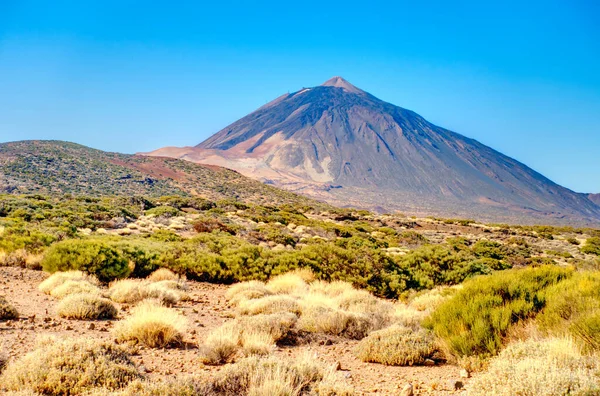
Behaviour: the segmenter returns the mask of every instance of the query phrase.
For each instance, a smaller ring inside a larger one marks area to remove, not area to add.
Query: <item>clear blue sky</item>
[[[280,94],[319,84],[336,74],[388,102],[416,111],[434,123],[476,139],[523,162],[561,184],[580,192],[600,192],[600,3],[594,0],[468,1],[250,1],[48,1],[0,0],[0,141],[27,139],[54,139],[69,140],[105,150],[125,152],[146,151],[168,145],[194,145]]]

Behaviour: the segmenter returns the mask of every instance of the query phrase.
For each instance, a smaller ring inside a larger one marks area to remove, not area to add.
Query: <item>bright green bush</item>
[[[600,273],[578,273],[571,278],[550,288],[546,292],[546,306],[536,319],[541,329],[555,335],[569,334],[587,349],[600,351]]]
[[[127,277],[130,273],[129,261],[119,249],[109,242],[95,239],[90,239],[86,240],[67,240],[56,243],[47,250],[42,261],[42,267],[46,272],[53,273],[58,271],[79,270],[95,275],[100,281],[107,282],[116,279]]]
[[[586,243],[580,249],[582,253],[591,254],[597,255],[600,256],[600,237],[593,237],[588,239],[587,239]]]
[[[168,218],[177,216],[181,215],[182,212],[178,209],[174,207],[165,205],[161,206],[159,206],[145,211],[146,215],[153,215],[157,217],[164,217]]]
[[[439,306],[429,318],[425,320],[424,325],[429,328],[446,343],[452,353],[458,356],[487,355],[495,355],[502,347],[504,338],[513,324],[532,317],[544,307],[546,300],[546,289],[571,276],[573,270],[552,266],[542,267],[503,271],[487,276],[478,277],[465,283],[464,288],[456,293],[451,299]]]

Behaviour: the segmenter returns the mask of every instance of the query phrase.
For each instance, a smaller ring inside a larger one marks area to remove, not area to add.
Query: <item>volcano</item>
[[[416,113],[381,100],[339,77],[334,77],[321,85],[281,96],[223,129],[195,147],[166,147],[147,154],[180,158],[195,162],[227,167],[258,180],[339,205],[357,207],[380,211],[401,211],[412,214],[469,217],[490,221],[600,224],[600,207],[586,195],[574,192],[557,184],[523,164],[475,140],[432,124]]]

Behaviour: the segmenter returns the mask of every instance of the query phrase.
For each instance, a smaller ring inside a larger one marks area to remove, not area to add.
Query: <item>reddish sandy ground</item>
[[[36,338],[42,335],[54,335],[60,337],[91,337],[99,339],[111,339],[111,330],[115,321],[83,321],[60,319],[55,312],[57,300],[38,291],[37,286],[48,276],[42,272],[10,267],[0,267],[0,295],[4,295],[19,310],[20,320],[0,322],[0,346],[12,359],[25,354],[33,348]],[[460,380],[468,386],[468,381],[459,377],[460,368],[452,365],[445,365],[429,367],[394,367],[362,362],[354,357],[353,350],[357,342],[332,338],[299,345],[279,347],[274,354],[281,357],[298,355],[308,351],[315,353],[321,360],[331,364],[340,363],[342,373],[360,394],[397,395],[407,383],[413,384],[415,395],[446,395],[464,393],[454,389],[455,382]],[[233,310],[228,306],[225,296],[226,286],[189,281],[191,300],[174,307],[188,318],[190,325],[186,341],[188,347],[169,349],[153,349],[141,348],[134,360],[151,379],[183,374],[192,374],[204,371],[220,370],[220,367],[205,366],[199,362],[197,349],[208,332],[233,317]],[[120,305],[120,317],[126,316],[129,307]]]

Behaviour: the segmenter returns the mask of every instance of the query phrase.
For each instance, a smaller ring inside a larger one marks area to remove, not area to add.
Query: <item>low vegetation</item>
[[[132,341],[146,346],[152,348],[162,348],[170,346],[179,345],[182,343],[187,329],[187,320],[179,313],[171,309],[165,307],[154,301],[144,301],[132,309],[130,316],[118,322],[114,329],[114,334],[117,340],[121,342]]]
[[[426,330],[422,329],[412,329],[407,327],[397,326],[393,326],[385,329],[373,332],[367,337],[362,340],[358,345],[356,353],[359,359],[366,362],[373,362],[388,365],[403,366],[422,365],[426,360],[430,360],[438,350],[433,334]]]
[[[533,317],[544,308],[546,300],[546,289],[572,276],[572,270],[551,266],[508,271],[471,280],[450,299],[438,307],[431,316],[425,321],[425,325],[444,341],[448,349],[458,357],[478,355],[495,355],[502,349],[505,338],[512,326]]]
[[[486,396],[491,394],[501,396],[524,395],[545,395],[549,396],[570,395],[592,395],[600,393],[600,360],[596,357],[583,355],[575,344],[569,340],[560,338],[556,339],[532,340],[516,343],[509,346],[490,362],[488,371],[480,376],[476,377],[471,385],[469,394]]]
[[[84,340],[75,340],[61,341],[53,339],[45,339],[39,343],[35,350],[8,364],[0,377],[0,385],[8,390],[36,392],[40,394],[61,396],[66,395],[82,394],[95,388],[105,388],[111,390],[120,389],[129,382],[141,377],[125,349],[110,343]]]
[[[9,320],[18,318],[19,315],[17,309],[6,300],[4,296],[0,296],[0,320]]]
[[[110,300],[101,297],[97,294],[72,294],[61,300],[57,307],[57,314],[61,317],[69,319],[88,320],[113,319],[118,315],[118,310]]]

